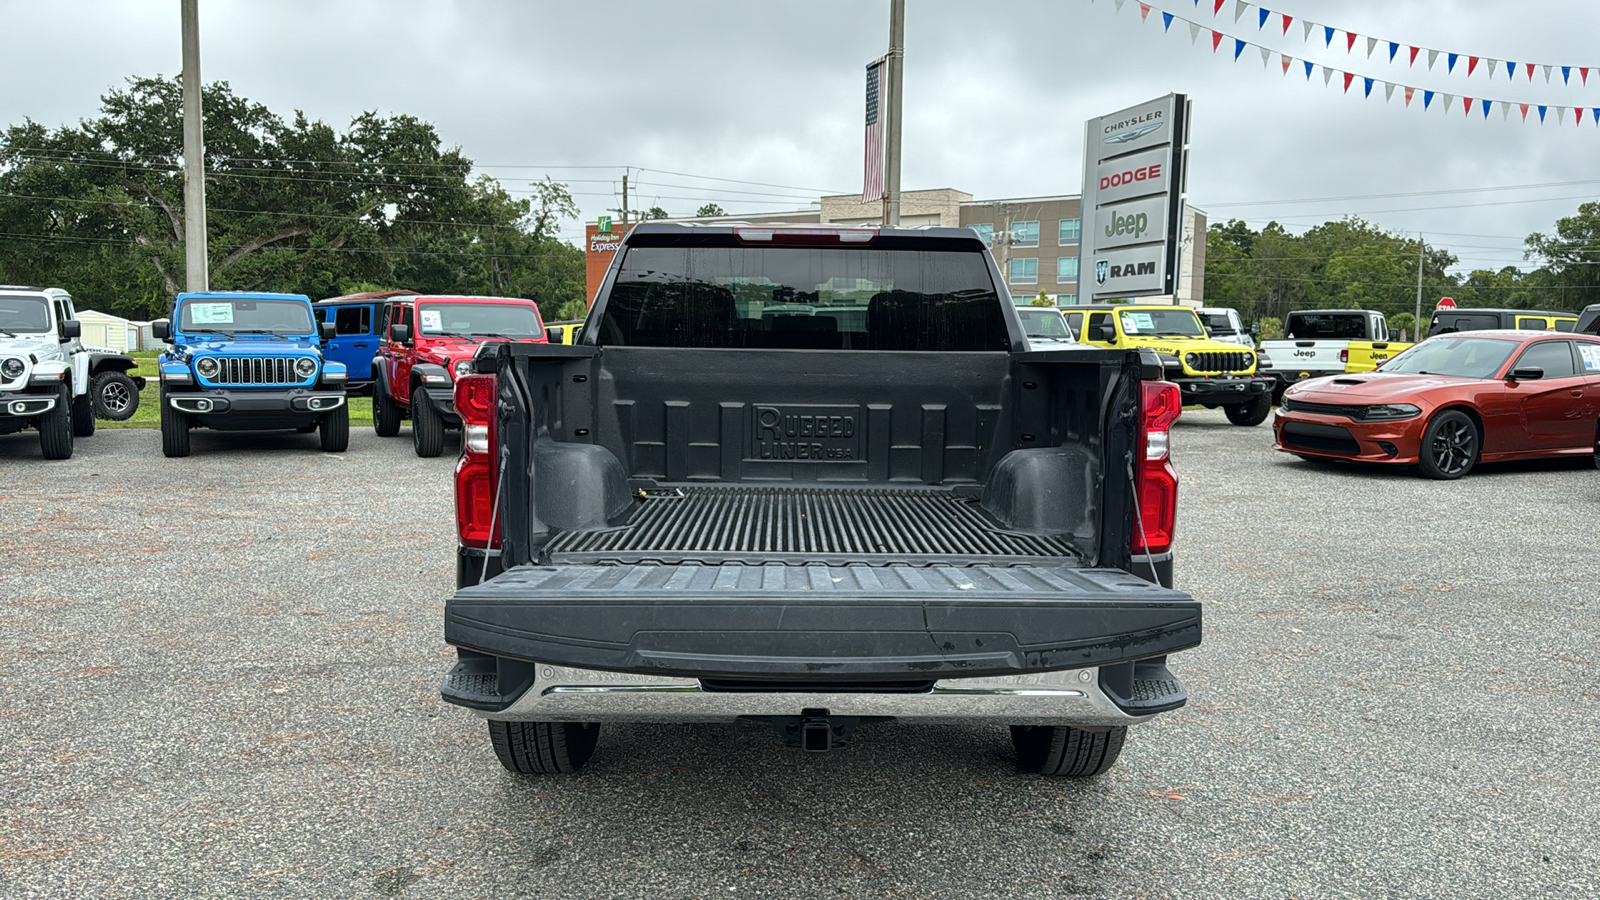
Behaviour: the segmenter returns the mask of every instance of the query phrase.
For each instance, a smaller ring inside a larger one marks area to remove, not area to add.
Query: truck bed
[[[807,488],[783,486],[689,486],[639,492],[627,521],[611,529],[561,532],[544,547],[546,558],[553,564],[606,563],[805,563],[810,562],[930,565],[936,563],[1002,565],[1050,559],[1054,564],[1073,563],[1077,553],[1060,537],[1004,531],[983,513],[975,493],[938,489],[892,488]]]

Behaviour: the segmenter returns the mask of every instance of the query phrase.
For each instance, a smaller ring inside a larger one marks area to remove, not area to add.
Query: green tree
[[[1527,258],[1541,257],[1545,262],[1543,301],[1530,306],[1553,306],[1559,309],[1578,310],[1589,304],[1600,303],[1600,202],[1587,202],[1580,205],[1576,215],[1558,219],[1553,234],[1537,233],[1528,236],[1525,245]]]
[[[1399,336],[1403,331],[1407,340],[1416,340],[1415,318],[1412,312],[1401,312],[1387,318],[1389,329],[1392,337],[1400,340]]]
[[[726,215],[725,211],[716,203],[712,202],[703,205],[696,211],[696,217],[709,217],[722,216]]]
[[[1056,303],[1048,294],[1041,290],[1030,302],[1030,305],[1036,307],[1055,307]]]
[[[669,219],[669,213],[664,209],[658,206],[651,206],[645,215],[649,220]]]

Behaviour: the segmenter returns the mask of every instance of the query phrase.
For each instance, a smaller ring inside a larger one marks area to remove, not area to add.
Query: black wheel
[[[94,434],[96,426],[93,404],[90,394],[86,393],[80,396],[73,397],[70,404],[71,412],[71,427],[75,437],[88,437]]]
[[[413,391],[411,408],[412,412],[412,434],[416,455],[420,457],[437,457],[442,453],[444,425],[442,420],[432,406],[428,398],[419,389]]]
[[[349,441],[349,410],[347,402],[331,412],[324,414],[319,424],[321,448],[326,452],[343,452],[347,449]]]
[[[38,417],[36,424],[40,437],[41,452],[44,458],[54,460],[70,458],[73,454],[74,440],[70,390],[64,385],[58,385],[56,391],[56,406],[51,410]]]
[[[171,407],[168,401],[167,391],[163,390],[160,395],[160,425],[163,455],[170,458],[188,457],[191,451],[188,419],[185,414]]]
[[[1473,420],[1460,410],[1447,410],[1436,415],[1426,428],[1420,447],[1419,468],[1426,477],[1443,480],[1457,479],[1468,473],[1476,463],[1480,449],[1480,435]]]
[[[510,772],[525,775],[555,774],[576,772],[590,759],[595,749],[599,733],[599,723],[551,722],[506,722],[490,720],[488,724],[491,743],[500,762]]]
[[[1232,424],[1240,426],[1255,426],[1265,421],[1270,414],[1273,406],[1271,398],[1268,394],[1264,393],[1243,404],[1225,406],[1224,411],[1227,418]]]
[[[137,385],[131,377],[121,372],[112,371],[99,374],[92,379],[90,392],[96,416],[111,421],[123,421],[132,417],[138,408],[140,397]]]
[[[373,425],[376,434],[381,437],[391,437],[397,435],[400,429],[401,417],[400,411],[389,396],[384,384],[376,383],[373,389]]]
[[[1115,726],[1104,732],[1090,732],[1068,726],[1011,726],[1012,741],[1022,768],[1026,771],[1061,777],[1092,777],[1100,775],[1110,769],[1118,757],[1126,739],[1126,726]]]

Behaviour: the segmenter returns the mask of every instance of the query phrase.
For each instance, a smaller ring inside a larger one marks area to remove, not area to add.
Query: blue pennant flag
[[[1268,20],[1269,16],[1271,15],[1271,11],[1265,8],[1259,8],[1259,17],[1258,30],[1262,29]]]
[[[1447,73],[1452,72],[1458,58],[1459,54],[1454,52],[1447,53]]]
[[[1513,77],[1515,73],[1516,63],[1512,61],[1507,61],[1505,63],[1508,73],[1508,78]]]
[[[1547,105],[1540,105],[1537,107],[1541,123],[1544,122],[1547,110]]]
[[[1564,64],[1561,68],[1564,84],[1569,83],[1570,71],[1571,67]]]
[[[1371,93],[1374,82],[1374,79],[1370,77],[1364,77],[1364,96],[1369,98]]]
[[[1596,124],[1600,126],[1600,107],[1597,107],[1592,110],[1593,114],[1593,119]]]
[[[1313,63],[1307,60],[1303,60],[1307,80],[1309,81],[1313,71]]]
[[[1325,26],[1325,45],[1331,46],[1331,40],[1335,33],[1336,29],[1330,26]]]
[[[1424,108],[1426,111],[1434,96],[1434,91],[1428,90],[1424,90]]]
[[[1234,59],[1237,60],[1246,46],[1246,42],[1241,39],[1235,38],[1236,45],[1234,55]]]
[[[1164,12],[1162,14],[1164,26],[1164,31],[1169,30],[1174,18],[1172,14]]]
[[[1487,119],[1490,111],[1492,101],[1488,100],[1480,100],[1483,118]]]
[[[1390,41],[1389,44],[1389,60],[1392,64],[1400,46],[1397,42]]]

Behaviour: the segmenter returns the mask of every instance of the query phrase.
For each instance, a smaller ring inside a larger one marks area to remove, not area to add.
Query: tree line
[[[1274,221],[1257,232],[1240,219],[1214,225],[1207,232],[1205,271],[1206,305],[1237,307],[1248,322],[1283,318],[1293,309],[1334,308],[1374,309],[1409,323],[1417,298],[1419,238],[1385,230],[1357,217],[1327,222],[1294,236]],[[1600,303],[1600,202],[1581,203],[1575,215],[1558,219],[1552,233],[1535,233],[1524,239],[1525,257],[1544,261],[1542,265],[1525,269],[1516,266],[1474,270],[1465,275],[1449,271],[1459,260],[1454,254],[1434,246],[1422,246],[1422,298],[1426,313],[1444,296],[1453,297],[1459,306],[1579,311],[1589,304]]]
[[[297,112],[286,118],[216,82],[204,88],[208,252],[212,289],[296,292],[318,298],[364,290],[405,289],[426,293],[494,294],[533,298],[549,320],[580,316],[585,306],[584,253],[558,238],[561,223],[579,215],[567,186],[548,180],[510,188],[487,176],[472,177],[473,162],[457,148],[445,148],[433,125],[411,116],[361,113],[342,131]],[[141,320],[166,314],[176,293],[185,289],[181,92],[178,78],[136,78],[103,96],[98,116],[55,129],[31,120],[8,126],[0,138],[0,283],[64,287],[81,306]]]

